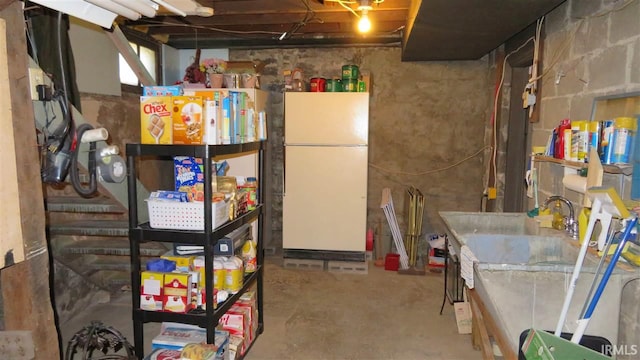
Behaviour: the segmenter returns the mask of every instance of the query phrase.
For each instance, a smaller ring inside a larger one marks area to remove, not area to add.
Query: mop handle
[[[585,302],[579,316],[580,319],[585,317],[586,310],[592,296],[597,286],[601,271],[604,266],[605,261],[610,248],[613,242],[613,239],[616,233],[612,226],[609,229],[609,233],[603,255],[600,260],[598,266],[596,270],[595,275],[590,288]]]
[[[632,229],[636,226],[638,218],[634,217],[628,225],[614,253],[598,287],[590,304],[585,313],[585,318],[591,318],[597,304],[603,292],[621,254],[629,238]],[[604,253],[603,256],[607,256]]]
[[[583,318],[580,318],[577,322],[577,327],[570,341],[574,343],[579,344],[582,337],[590,321],[592,315],[599,300],[616,265],[633,228],[637,225],[637,217],[634,217],[627,226],[621,239],[612,257],[608,266],[588,307]]]

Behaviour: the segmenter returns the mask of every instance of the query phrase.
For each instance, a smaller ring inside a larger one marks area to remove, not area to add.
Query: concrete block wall
[[[619,1],[607,0],[589,1],[569,0],[548,14],[544,22],[545,26],[544,51],[540,97],[541,121],[533,125],[532,140],[533,145],[544,145],[552,131],[563,118],[590,120],[594,97],[640,91],[640,79],[638,67],[640,58],[640,1]],[[563,195],[573,201],[577,209],[581,208],[583,195],[564,188],[561,181],[564,171],[562,166],[551,164],[539,164],[540,172],[540,197],[544,198],[551,195]],[[631,176],[605,174],[603,184],[614,187],[625,198],[629,198]]]
[[[381,221],[383,231],[388,228],[380,204],[382,188],[390,186],[401,228],[404,232],[405,194],[408,186],[413,185],[422,191],[426,197],[424,228],[426,232],[445,231],[440,225],[438,210],[456,210],[479,211],[483,191],[485,131],[490,114],[491,102],[489,97],[491,66],[488,56],[476,61],[444,62],[400,62],[400,47],[373,47],[369,48],[320,48],[245,50],[230,50],[229,60],[259,60],[266,63],[261,80],[262,88],[270,91],[271,106],[269,124],[270,150],[273,161],[271,172],[273,187],[273,246],[281,247],[281,231],[283,159],[283,70],[297,67],[302,69],[307,80],[311,77],[340,77],[342,64],[355,64],[372,75],[372,86],[370,108],[368,203],[368,225],[373,228]]]
[[[542,89],[539,94],[541,110],[541,121],[533,125],[532,139],[534,145],[543,145],[554,127],[564,118],[577,119],[590,119],[594,97],[640,91],[640,1],[598,0],[569,0],[546,16],[545,24]],[[618,346],[640,346],[640,335],[637,330],[638,318],[638,286],[635,282],[622,293]],[[564,195],[580,209],[583,195],[564,188],[561,181],[565,169],[561,166],[549,163],[539,163],[540,175],[540,198],[552,195]],[[604,186],[612,186],[625,198],[629,198],[631,176],[605,174],[603,182]],[[637,354],[618,355],[618,359],[637,358]]]

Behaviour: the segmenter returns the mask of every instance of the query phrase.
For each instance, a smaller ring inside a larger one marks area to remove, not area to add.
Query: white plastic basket
[[[151,228],[160,229],[195,230],[204,230],[204,203],[200,202],[175,202],[153,201],[147,201]],[[229,201],[212,202],[212,230],[229,221]]]

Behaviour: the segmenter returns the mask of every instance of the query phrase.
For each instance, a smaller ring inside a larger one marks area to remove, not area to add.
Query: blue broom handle
[[[630,235],[632,229],[636,227],[637,221],[637,217],[634,217],[631,221],[627,226],[623,235],[614,253],[599,285],[590,304],[585,313],[584,318],[586,319],[590,319],[600,298],[615,267]],[[607,256],[604,253],[603,256]]]

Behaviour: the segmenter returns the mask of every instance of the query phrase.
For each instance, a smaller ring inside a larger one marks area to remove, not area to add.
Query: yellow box
[[[140,308],[144,310],[157,311],[162,311],[163,307],[163,297],[164,273],[148,271],[143,271],[141,274]]]
[[[214,90],[209,89],[205,90],[201,89],[185,89],[183,94],[186,96],[192,96],[201,97],[202,102],[203,101],[208,100],[214,100],[215,95],[216,91]]]
[[[146,144],[173,144],[172,108],[172,97],[168,96],[140,96],[140,103],[141,125],[141,143]]]
[[[173,144],[201,144],[202,140],[203,126],[202,122],[203,108],[203,102],[201,97],[197,96],[172,96],[173,104]]]
[[[176,271],[187,272],[192,270],[195,256],[190,256],[170,255],[162,255],[160,258],[176,262]]]
[[[164,279],[163,296],[163,311],[183,313],[187,312],[197,306],[192,298],[192,279],[190,273],[165,273]]]

